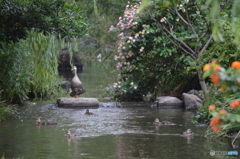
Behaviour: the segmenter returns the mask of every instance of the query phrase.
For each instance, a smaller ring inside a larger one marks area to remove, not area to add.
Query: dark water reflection
[[[97,159],[101,158],[105,159],[126,158],[164,158],[168,159],[183,158],[237,158],[228,156],[210,156],[210,150],[221,151],[228,151],[233,150],[228,143],[222,143],[209,141],[203,136],[207,127],[203,125],[195,125],[191,123],[192,112],[186,112],[179,109],[134,108],[121,108],[113,107],[94,109],[89,110],[95,114],[90,116],[85,115],[85,109],[61,109],[56,107],[55,104],[39,103],[40,104],[29,103],[27,106],[22,108],[16,116],[0,124],[0,156],[4,153],[6,158],[14,158],[23,157],[27,159],[69,159],[90,158]],[[157,127],[151,124],[157,116],[161,120],[173,121],[176,125]],[[58,125],[48,126],[35,126],[35,120],[38,116],[43,120],[50,120],[58,123]],[[67,130],[82,133],[82,137],[76,140],[72,139],[67,140],[64,135]],[[181,135],[188,128],[192,129],[196,135],[192,138],[187,138]]]

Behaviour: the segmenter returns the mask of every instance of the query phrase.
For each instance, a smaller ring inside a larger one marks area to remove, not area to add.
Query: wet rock
[[[69,90],[71,87],[71,85],[70,81],[61,81],[61,87],[66,90]]]
[[[186,93],[188,94],[192,94],[197,96],[202,100],[204,100],[203,94],[202,96],[199,92],[199,91],[193,89],[188,92]]]
[[[202,100],[197,96],[193,94],[182,93],[184,94],[182,94],[183,96],[183,102],[186,109],[187,110],[196,110],[200,108],[203,104],[202,105]]]
[[[59,59],[59,64],[58,69],[59,71],[66,70],[71,70],[70,60],[70,56],[67,48],[65,48],[61,50],[59,54],[58,61]],[[77,68],[78,72],[82,72],[83,69],[83,65],[80,58],[77,53],[73,53],[72,58],[73,63]]]
[[[62,97],[58,99],[57,102],[58,107],[63,108],[85,108],[83,109],[88,108],[97,108],[99,107],[99,103],[97,99],[95,98],[78,98],[66,97]]]
[[[117,107],[151,107],[153,103],[151,102],[122,102],[118,104]]]
[[[182,107],[182,101],[179,99],[175,97],[169,96],[160,96],[162,97],[157,97],[156,101],[158,106],[164,106],[162,107],[167,106],[175,106]]]

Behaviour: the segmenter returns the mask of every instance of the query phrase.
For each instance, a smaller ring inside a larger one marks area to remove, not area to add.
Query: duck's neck
[[[77,69],[74,69],[75,74],[73,75],[77,76]]]

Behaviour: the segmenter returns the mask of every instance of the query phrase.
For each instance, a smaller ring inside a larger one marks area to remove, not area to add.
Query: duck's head
[[[71,134],[70,130],[66,131],[65,137],[66,136],[70,136]]]
[[[89,109],[88,110],[87,108],[86,113],[89,113]]]
[[[37,118],[36,120],[36,124],[42,123],[41,122],[40,118]]]
[[[189,128],[187,131],[188,134],[191,134],[192,132],[191,128],[190,130]]]
[[[72,70],[72,71],[76,71],[77,69],[77,67],[75,65]]]
[[[160,122],[158,118],[156,118],[154,122],[157,123],[159,123]]]

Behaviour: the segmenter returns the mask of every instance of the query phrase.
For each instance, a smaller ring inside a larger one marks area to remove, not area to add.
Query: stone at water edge
[[[186,110],[198,110],[203,104],[202,105],[202,101],[198,96],[191,94],[184,93],[182,94],[183,98],[184,105]]]
[[[169,96],[161,96],[156,98],[156,102],[158,102],[158,105],[161,106],[175,106],[182,107],[182,101],[179,99],[175,97]]]
[[[74,108],[74,107],[77,108],[97,108],[99,107],[99,103],[97,99],[95,98],[84,98],[78,97],[80,98],[66,97],[62,97],[58,99],[57,102],[58,107],[67,108],[71,108],[69,107]]]

